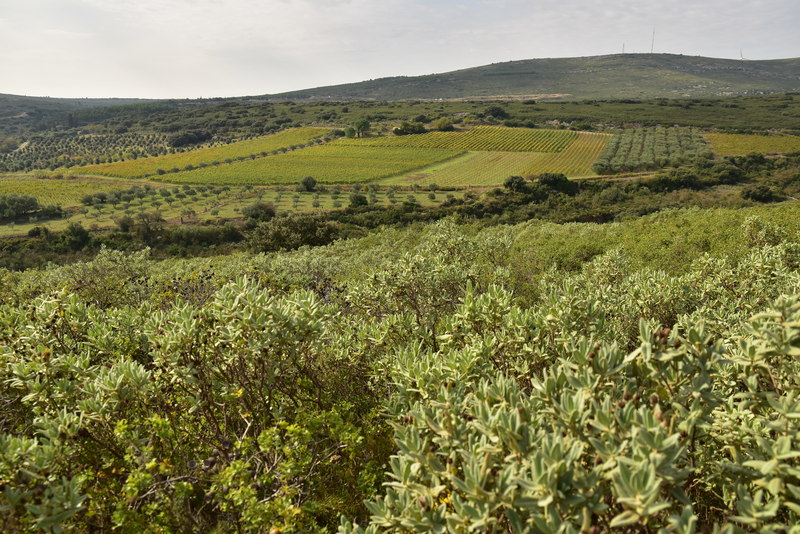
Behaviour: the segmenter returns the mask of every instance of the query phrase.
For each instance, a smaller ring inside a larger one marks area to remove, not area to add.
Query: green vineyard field
[[[464,156],[414,172],[386,179],[381,183],[406,185],[415,183],[421,185],[436,184],[443,186],[492,186],[502,184],[507,177],[514,175],[526,176],[548,172],[562,173],[569,177],[593,176],[592,165],[599,155],[603,151],[611,136],[606,134],[588,133],[575,133],[574,140],[563,150],[557,153],[481,151],[471,152]]]
[[[259,185],[296,183],[306,176],[313,176],[318,182],[333,183],[345,183],[366,182],[406,172],[457,156],[464,151],[451,149],[361,146],[337,141],[324,145],[311,147],[293,152],[218,166],[164,175],[156,179],[176,183],[243,184]]]

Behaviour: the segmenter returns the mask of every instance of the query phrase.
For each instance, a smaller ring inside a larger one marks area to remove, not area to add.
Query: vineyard
[[[560,152],[576,138],[577,133],[573,131],[559,130],[514,128],[487,126],[479,126],[463,132],[433,132],[415,135],[371,138],[343,141],[348,144],[362,146],[438,148],[468,151],[538,152]]]
[[[77,206],[83,196],[120,190],[136,185],[136,182],[100,178],[72,177],[57,178],[51,177],[37,177],[25,175],[0,175],[0,195],[8,195],[12,194],[34,196],[42,205],[57,205],[63,207]]]
[[[74,170],[83,174],[95,174],[127,178],[134,178],[171,173],[198,167],[213,166],[280,153],[320,142],[322,137],[330,130],[326,128],[305,127],[285,131],[270,135],[220,146],[201,149],[186,152],[100,165],[93,165]]]
[[[705,157],[711,154],[706,142],[698,130],[691,128],[670,127],[672,128],[653,127],[624,129],[613,137],[594,165],[594,170],[599,174],[605,174],[645,170],[655,170],[667,166],[687,163],[699,156]]]
[[[523,176],[539,174],[547,172],[564,174],[569,177],[593,176],[592,165],[604,148],[611,136],[604,134],[571,132],[574,136],[572,142],[559,152],[553,153],[530,152],[509,152],[475,151],[461,157],[414,172],[386,179],[381,183],[394,184],[437,184],[443,186],[493,186],[502,184],[508,176],[516,175]]]
[[[709,142],[714,153],[720,156],[728,156],[745,155],[753,153],[771,154],[784,153],[800,153],[800,136],[782,135],[755,135],[710,133],[703,136]]]
[[[611,138],[608,134],[580,132],[574,140],[563,151],[553,154],[546,154],[535,161],[533,166],[528,169],[528,174],[555,173],[561,173],[569,177],[581,177],[594,175],[592,165],[603,151]]]
[[[461,151],[450,149],[397,147],[360,146],[338,141],[288,153],[229,164],[175,173],[153,178],[174,183],[249,184],[281,184],[296,183],[306,176],[312,176],[318,181],[326,183],[347,183],[371,181],[405,172],[457,156]]]

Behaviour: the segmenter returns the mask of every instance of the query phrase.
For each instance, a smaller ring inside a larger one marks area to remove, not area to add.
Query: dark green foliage
[[[651,178],[645,180],[644,183],[651,191],[660,192],[672,191],[680,189],[701,189],[703,185],[696,173],[689,169],[677,169],[664,173],[660,173]]]
[[[21,220],[28,217],[45,218],[50,218],[59,217],[63,215],[61,208],[57,206],[41,206],[35,197],[27,195],[0,195],[0,221],[5,222]]]
[[[455,129],[452,120],[446,117],[442,117],[433,122],[433,129],[437,131],[452,131]]]
[[[186,248],[203,247],[232,243],[237,243],[243,240],[244,236],[239,228],[229,223],[222,226],[182,226],[171,228],[164,238],[166,242]]]
[[[325,245],[342,236],[344,232],[342,226],[317,215],[289,215],[291,216],[278,217],[258,225],[248,238],[248,245],[251,250],[262,252],[285,250],[292,250],[306,245],[315,246]]]
[[[300,185],[304,191],[308,192],[312,192],[316,189],[317,185],[317,181],[311,176],[306,176],[301,180]]]
[[[33,214],[40,209],[39,203],[34,197],[27,195],[4,195],[0,197],[0,218],[7,220],[13,220],[23,216]]]
[[[356,208],[368,205],[368,201],[366,196],[362,194],[358,193],[352,193],[349,198],[349,206],[352,208]]]
[[[81,249],[88,245],[91,237],[88,231],[79,223],[75,222],[69,224],[67,228],[61,233],[59,237],[64,246],[73,251],[76,251]]]
[[[761,185],[746,186],[741,191],[742,198],[756,202],[764,203],[775,202],[779,199],[772,189],[765,185],[761,184]]]
[[[120,231],[124,232],[128,232],[134,227],[135,223],[134,219],[128,215],[124,215],[114,220],[117,224]]]
[[[353,128],[355,129],[355,133],[357,137],[363,137],[368,134],[371,127],[370,119],[366,118],[362,118],[353,123]]]
[[[504,182],[504,187],[508,190],[513,192],[522,193],[528,191],[528,186],[526,181],[523,177],[519,176],[509,176]]]
[[[395,128],[392,130],[393,134],[398,136],[405,135],[422,134],[427,132],[427,130],[422,122],[409,122],[403,121],[400,126]]]
[[[484,115],[492,117],[496,119],[505,119],[509,117],[508,113],[503,107],[499,106],[490,106],[484,111]]]
[[[276,213],[274,205],[269,202],[258,201],[242,209],[242,213],[244,216],[257,221],[267,221],[275,217]]]
[[[564,175],[559,173],[543,173],[533,178],[536,184],[554,191],[568,195],[575,195],[579,189],[578,183],[570,180]]]

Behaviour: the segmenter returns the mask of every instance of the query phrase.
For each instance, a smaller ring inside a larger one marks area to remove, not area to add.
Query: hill
[[[70,124],[70,115],[88,110],[153,102],[153,100],[126,98],[65,98],[33,97],[0,93],[0,131],[7,133],[14,133],[18,131],[26,131],[30,129],[45,129],[57,124]]]
[[[447,99],[510,96],[537,98],[586,99],[679,97],[707,97],[784,92],[800,89],[800,58],[773,60],[735,60],[666,54],[617,54],[591,57],[537,59],[505,62],[444,73],[409,77],[403,76],[268,95],[280,99],[363,100]]]

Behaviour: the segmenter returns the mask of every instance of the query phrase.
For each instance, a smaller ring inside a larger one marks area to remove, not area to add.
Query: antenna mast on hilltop
[[[651,49],[650,53],[653,54],[654,48],[655,32],[656,30],[655,25],[653,28],[651,44]]]

